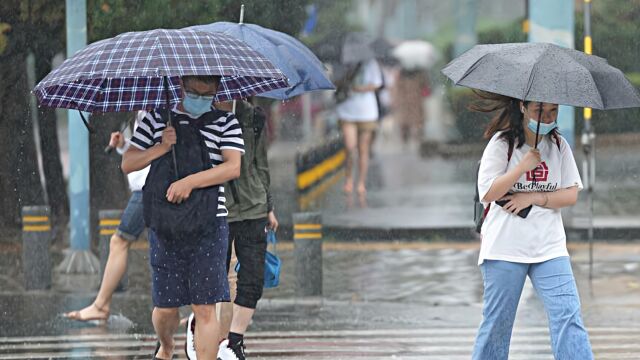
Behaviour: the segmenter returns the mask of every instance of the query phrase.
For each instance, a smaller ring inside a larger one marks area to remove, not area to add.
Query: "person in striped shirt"
[[[145,220],[149,228],[150,260],[152,271],[153,324],[159,340],[154,359],[171,359],[175,347],[173,336],[179,325],[179,306],[190,305],[197,320],[195,344],[198,359],[216,359],[218,344],[209,340],[219,338],[219,326],[216,319],[216,304],[230,300],[226,269],[228,238],[227,212],[223,184],[239,176],[244,146],[241,127],[233,114],[214,109],[212,105],[221,78],[214,76],[182,76],[182,101],[173,108],[173,126],[168,126],[157,112],[148,112],[141,121],[131,140],[131,147],[123,156],[122,167],[125,174],[152,165],[144,188]],[[194,213],[184,213],[196,204],[200,207],[200,199],[207,199],[210,214],[201,207]],[[174,170],[173,155],[177,158],[177,175]],[[181,176],[185,168],[191,169],[189,175]],[[202,170],[193,170],[195,164],[202,164]]]

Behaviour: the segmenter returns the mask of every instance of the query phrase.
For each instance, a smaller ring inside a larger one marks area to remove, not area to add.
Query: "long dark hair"
[[[484,137],[488,139],[492,137],[498,132],[502,131],[500,138],[506,140],[509,144],[513,144],[518,148],[522,147],[526,142],[525,130],[523,124],[523,115],[519,106],[520,100],[511,97],[483,91],[473,90],[477,98],[476,100],[468,106],[469,110],[474,111],[488,113],[497,112],[488,125],[485,130]],[[559,138],[559,133],[556,128],[550,134],[557,142]],[[529,101],[525,101],[524,106],[526,107]]]

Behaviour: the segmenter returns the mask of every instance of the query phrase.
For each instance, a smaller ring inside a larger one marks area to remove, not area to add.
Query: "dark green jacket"
[[[245,153],[242,157],[240,177],[230,182],[225,185],[226,207],[229,213],[227,218],[229,222],[257,219],[267,217],[268,211],[274,210],[269,189],[270,185],[270,177],[267,156],[266,138],[264,128],[265,116],[258,110],[254,110],[253,106],[247,102],[237,102],[236,116],[242,128],[242,135],[244,142]]]

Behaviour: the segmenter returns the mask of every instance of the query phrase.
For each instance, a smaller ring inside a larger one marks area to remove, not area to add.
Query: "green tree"
[[[29,104],[29,91],[26,76],[26,58],[30,52],[36,56],[36,75],[39,79],[51,70],[50,60],[62,45],[61,29],[64,23],[64,0],[5,0],[0,3],[0,26],[2,34],[0,38],[0,106],[1,113],[0,124],[3,130],[0,134],[0,149],[6,156],[0,157],[0,176],[3,180],[0,186],[1,205],[3,210],[0,214],[0,226],[14,228],[19,224],[20,207],[27,205],[42,205],[44,201],[44,192],[40,183],[40,176],[37,164]],[[42,154],[49,198],[55,221],[64,222],[67,216],[67,200],[59,154],[57,135],[52,111],[43,109],[39,111],[41,133],[47,135],[41,137]]]

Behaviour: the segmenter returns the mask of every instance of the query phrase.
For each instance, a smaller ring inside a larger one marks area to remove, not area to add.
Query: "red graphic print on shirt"
[[[526,172],[526,180],[529,181],[534,181],[534,177],[536,182],[546,182],[548,178],[549,173],[549,169],[546,163],[547,162],[542,161],[534,170]]]

